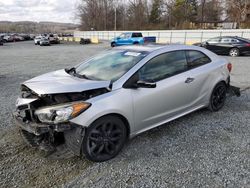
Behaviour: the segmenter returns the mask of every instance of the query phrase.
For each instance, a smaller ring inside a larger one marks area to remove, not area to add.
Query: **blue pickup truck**
[[[124,45],[140,44],[144,44],[144,39],[142,35],[142,33],[136,32],[125,32],[127,33],[123,33],[119,36],[114,38],[111,42],[111,47],[119,46]]]

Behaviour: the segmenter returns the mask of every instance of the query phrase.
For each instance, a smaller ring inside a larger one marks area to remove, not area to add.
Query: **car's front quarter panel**
[[[130,90],[125,89],[121,88],[104,94],[93,98],[87,101],[87,102],[91,103],[91,105],[88,109],[78,116],[70,121],[79,125],[86,127],[90,126],[94,121],[103,116],[110,114],[117,114],[124,117],[128,122],[129,126],[131,132],[133,132],[134,128],[133,105]]]

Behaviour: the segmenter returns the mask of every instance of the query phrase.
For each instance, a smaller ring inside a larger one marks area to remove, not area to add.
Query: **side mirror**
[[[138,80],[136,84],[138,88],[156,88],[156,83],[152,82],[150,82],[139,80],[139,82]]]
[[[205,45],[209,45],[209,44],[206,40]]]
[[[118,40],[122,38],[118,37],[116,39]]]

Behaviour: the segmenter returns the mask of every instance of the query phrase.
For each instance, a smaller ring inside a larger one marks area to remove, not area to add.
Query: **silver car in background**
[[[78,156],[85,155],[87,159],[99,162],[111,159],[117,155],[124,145],[126,140],[148,130],[202,108],[208,108],[212,111],[218,111],[223,107],[226,97],[226,91],[230,81],[231,64],[226,60],[207,50],[196,46],[174,45],[163,46],[149,45],[147,46],[130,46],[118,47],[104,52],[72,68],[59,70],[39,76],[25,82],[21,86],[21,94],[16,103],[15,118],[23,136],[29,145],[48,151],[55,151],[59,145],[64,144]]]
[[[43,37],[44,36],[36,36],[34,39],[34,44],[36,45],[40,45],[40,42]]]
[[[41,45],[39,46],[50,46],[50,40],[48,38],[44,37],[42,37],[39,44]]]

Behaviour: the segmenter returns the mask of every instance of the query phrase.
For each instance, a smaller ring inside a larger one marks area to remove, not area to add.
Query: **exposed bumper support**
[[[58,124],[52,125],[39,123],[35,123],[25,120],[18,112],[14,112],[13,115],[17,125],[18,126],[25,130],[38,136],[39,135],[46,133],[52,130],[56,131],[57,132],[63,132],[67,130],[70,130],[72,127],[70,123],[64,124]]]
[[[55,125],[41,124],[29,122],[27,120],[25,123],[24,119],[20,116],[18,112],[14,112],[14,118],[17,126],[26,131],[37,136],[37,137],[41,135],[56,132],[62,132],[64,133],[64,137],[65,143],[68,149],[72,151],[75,155],[80,156],[81,154],[81,147],[85,133],[85,129],[81,126],[72,123]]]

